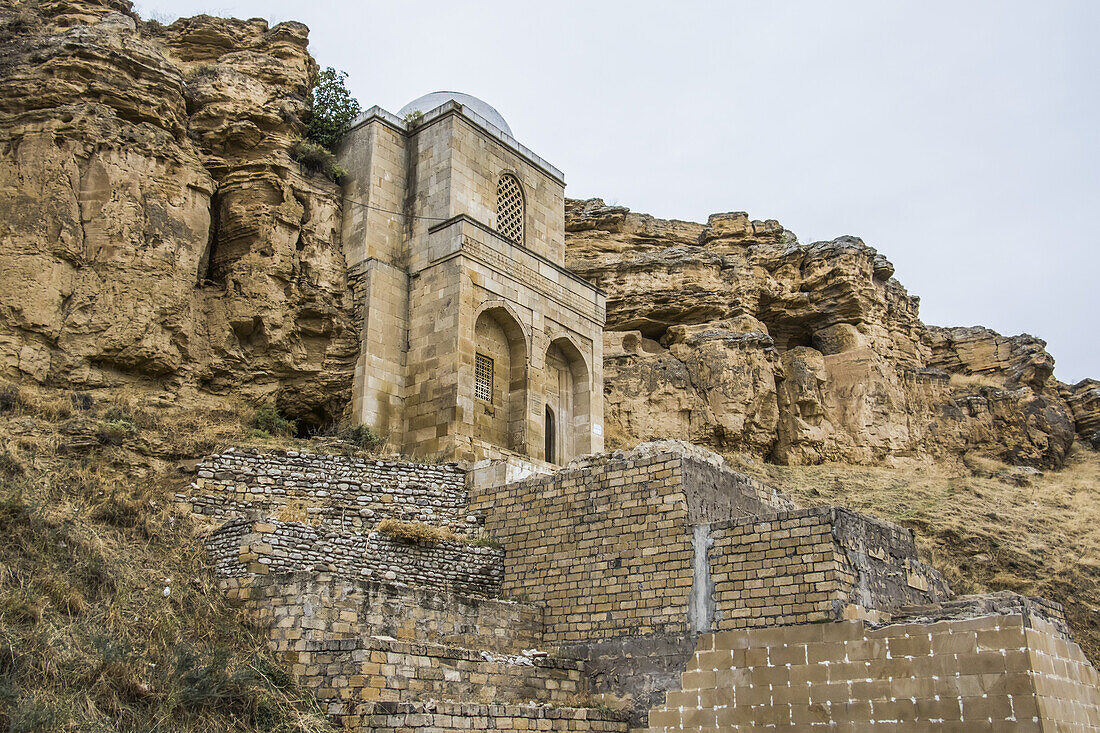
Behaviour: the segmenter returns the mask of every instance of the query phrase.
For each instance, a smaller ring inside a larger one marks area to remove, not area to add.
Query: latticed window
[[[523,193],[518,180],[510,174],[504,174],[498,182],[497,219],[497,230],[507,238],[518,243],[523,244],[524,226],[524,204]]]
[[[494,363],[492,358],[477,352],[475,362],[475,397],[479,399],[492,402]]]

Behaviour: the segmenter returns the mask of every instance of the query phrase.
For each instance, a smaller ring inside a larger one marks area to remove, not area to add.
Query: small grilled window
[[[523,245],[524,229],[524,202],[522,190],[518,180],[510,174],[504,174],[498,182],[497,220],[497,229],[502,235],[515,242]]]
[[[494,363],[492,358],[477,352],[475,363],[475,397],[479,399],[492,402],[493,384]]]

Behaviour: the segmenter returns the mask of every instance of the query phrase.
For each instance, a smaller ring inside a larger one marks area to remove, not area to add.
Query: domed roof
[[[408,114],[418,111],[426,113],[452,100],[468,108],[511,137],[515,137],[507,123],[497,110],[487,103],[471,95],[452,91],[437,91],[422,96],[407,104],[398,111],[397,116],[403,118]]]

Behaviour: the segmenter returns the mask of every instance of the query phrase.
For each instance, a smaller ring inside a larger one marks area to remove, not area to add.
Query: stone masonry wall
[[[354,721],[362,704],[377,701],[461,700],[487,702],[519,702],[533,699],[566,706],[585,696],[587,689],[582,663],[520,652],[537,645],[541,626],[539,609],[521,604],[443,594],[378,583],[347,581],[329,573],[300,573],[221,578],[219,582],[229,599],[244,608],[253,624],[267,629],[270,647],[285,661],[298,683],[318,696],[329,715]],[[405,638],[392,638],[386,631],[402,634]]]
[[[364,729],[376,733],[405,733],[410,730],[451,731],[496,731],[500,733],[516,733],[538,730],[627,733],[628,725],[616,714],[609,711],[524,705],[492,705],[465,703],[417,703],[413,704],[377,703],[363,713]]]
[[[623,636],[693,633],[706,630],[814,622],[842,618],[859,606],[863,612],[891,612],[905,605],[932,603],[950,594],[939,573],[917,561],[911,532],[886,522],[834,508],[800,510],[766,486],[720,465],[713,454],[671,442],[645,445],[634,451],[577,462],[556,474],[493,488],[472,480],[471,508],[485,513],[487,531],[501,542],[507,554],[503,590],[545,605],[547,641],[565,646]]]
[[[382,517],[393,517],[403,521],[416,521],[461,529],[469,526],[464,471],[453,464],[432,465],[296,452],[231,449],[223,453],[206,457],[197,467],[197,477],[188,495],[177,495],[179,501],[188,503],[194,512],[219,517],[257,514],[262,517],[278,516],[281,512],[304,513],[302,520],[361,531],[373,528]]]
[[[237,518],[228,522],[208,537],[206,547],[219,577],[228,577],[318,569],[332,572],[341,578],[389,581],[468,594],[496,597],[500,595],[502,574],[503,553],[500,549],[454,541],[414,543],[376,531],[365,534],[346,534],[331,532],[299,523]]]
[[[362,637],[383,636],[402,641],[474,648],[505,655],[539,647],[542,640],[542,612],[538,607],[520,603],[458,594],[439,590],[362,580],[348,580],[326,572],[301,571],[297,572],[219,578],[219,585],[228,598],[248,612],[251,622],[257,626],[270,629],[276,651],[293,651],[292,642],[301,637],[303,630],[312,638],[319,639],[330,633]]]
[[[714,586],[715,617],[713,627],[719,630],[821,622],[877,612],[892,613],[907,605],[933,603],[951,594],[940,573],[916,560],[916,550],[910,531],[892,524],[834,507],[787,511],[711,525],[710,561]]]
[[[694,555],[682,490],[682,460],[680,455],[667,454],[644,457],[615,457],[508,485],[474,489],[470,507],[486,510],[486,531],[503,544],[507,558],[502,592],[543,606],[547,644],[577,642],[596,638],[687,631],[687,600],[693,579],[692,562]]]
[[[1100,691],[1097,674],[1076,644],[1060,639],[1056,628],[1034,616],[1017,614],[871,627],[859,621],[722,632],[700,636],[693,658],[682,676],[682,690],[667,693],[667,700],[649,715],[649,732],[779,729],[917,732],[930,730],[1027,732],[1100,730]]]

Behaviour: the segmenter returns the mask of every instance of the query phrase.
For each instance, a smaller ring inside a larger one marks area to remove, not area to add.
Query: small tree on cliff
[[[326,67],[316,75],[312,91],[312,109],[309,115],[307,136],[308,140],[332,151],[348,128],[361,111],[360,103],[351,95],[345,84],[346,72],[338,71],[331,67]]]

